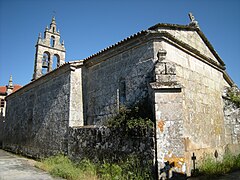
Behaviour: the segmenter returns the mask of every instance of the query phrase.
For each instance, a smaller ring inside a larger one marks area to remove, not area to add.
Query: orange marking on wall
[[[158,128],[159,128],[162,133],[164,128],[165,122],[163,120],[160,120],[158,123]]]
[[[158,128],[159,128],[161,132],[163,132],[165,123],[163,120],[160,120],[158,123]]]
[[[177,157],[173,155],[169,154],[168,155],[164,157],[164,161],[167,162],[168,160],[169,164],[170,164],[174,163],[174,167],[178,169],[177,171],[182,173],[186,173],[184,172],[182,172],[182,168],[185,163],[185,158],[183,157]]]

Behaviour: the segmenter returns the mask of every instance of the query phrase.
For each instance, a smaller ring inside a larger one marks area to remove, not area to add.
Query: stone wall
[[[78,62],[80,63],[73,63],[76,65],[73,65],[70,76],[70,90],[69,115],[69,126],[83,126],[84,124],[83,102],[83,98],[82,79],[82,62]]]
[[[33,82],[25,86],[18,91],[8,96],[7,101],[7,111],[7,118],[5,124],[3,147],[4,149],[34,157],[45,157],[60,152],[67,153],[67,141],[69,121],[69,110],[70,88],[70,73],[69,66],[65,66],[60,69],[53,71],[46,76],[44,76]]]
[[[154,143],[154,133],[152,129],[150,129],[143,134],[139,133],[137,130],[133,130],[131,136],[125,136],[121,130],[122,129],[115,129],[104,127],[84,126],[86,127],[73,127],[69,129],[69,138],[68,149],[69,155],[72,159],[76,160],[80,160],[86,158],[96,161],[100,161],[104,160],[115,161],[120,160],[127,157],[128,155],[133,154],[140,156],[143,162],[151,161],[154,163],[155,150]]]
[[[225,135],[226,141],[230,144],[239,144],[240,146],[240,107],[233,103],[227,94],[224,94],[223,98],[224,100],[224,115],[225,131]]]
[[[177,132],[181,132],[177,138],[177,142],[180,143],[179,150],[182,150],[182,154],[174,155],[178,158],[185,157],[184,161],[186,164],[186,172],[189,172],[192,167],[191,158],[192,153],[200,149],[214,148],[217,149],[227,144],[224,133],[224,122],[222,94],[224,88],[225,82],[223,78],[223,74],[218,67],[214,67],[204,62],[202,58],[195,55],[185,49],[178,48],[178,45],[172,42],[164,41],[154,42],[154,53],[156,60],[159,49],[163,48],[167,51],[166,60],[175,64],[176,68],[176,80],[183,86],[180,94],[178,95],[162,93],[156,96],[159,100],[159,104],[164,98],[168,98],[170,101],[166,102],[164,106],[158,104],[158,110],[166,112],[166,118],[162,119],[164,125],[168,124],[168,119],[174,119],[171,117],[181,110],[179,117],[183,119],[177,122],[181,123],[175,127],[181,127]],[[158,151],[158,157],[168,156],[167,152],[174,152],[174,147],[167,146],[163,147],[164,151]],[[169,125],[168,139],[168,143],[172,144],[171,139],[173,140],[171,131],[175,132],[177,129],[173,126]],[[180,95],[183,101],[179,101],[179,108],[175,107],[176,102],[170,105],[171,99],[178,100]],[[196,47],[202,44],[198,43],[198,39],[195,39]],[[157,135],[157,137],[162,135],[159,128]],[[195,41],[191,40],[191,44]],[[164,107],[168,105],[168,109]],[[160,153],[165,152],[165,155]]]
[[[2,148],[3,135],[3,131],[4,127],[5,117],[4,117],[0,115],[0,148]]]
[[[176,65],[171,62],[166,60],[167,51],[163,49],[160,49],[157,54],[158,56],[158,60],[155,67],[155,82],[151,83],[151,87],[153,90],[153,96],[155,106],[156,130],[157,161],[158,163],[158,172],[162,172],[166,167],[166,161],[170,164],[174,163],[174,171],[178,173],[186,173],[186,167],[184,150],[183,135],[183,100],[182,85],[177,82],[176,75]]]
[[[184,138],[190,138],[193,144],[192,148],[204,148],[212,146],[224,145],[225,141],[223,134],[224,125],[223,118],[223,113],[222,109],[223,107],[222,94],[224,87],[224,82],[223,75],[221,71],[205,63],[193,56],[167,43],[160,43],[156,44],[156,48],[160,46],[166,49],[168,53],[167,55],[167,59],[172,62],[176,63],[176,70],[177,80],[182,84],[183,88],[183,106],[184,128]],[[205,129],[206,125],[208,128],[207,132]],[[193,147],[195,143],[197,147]]]
[[[124,104],[122,105],[130,106],[134,105],[140,101],[148,96],[148,85],[152,78],[152,74],[154,66],[153,51],[153,41],[146,42],[142,42],[138,40],[135,44],[126,45],[124,46],[109,52],[105,55],[96,57],[91,59],[91,62],[101,61],[97,64],[93,65],[87,65],[91,63],[86,62],[87,66],[89,66],[85,72],[84,85],[87,83],[85,89],[85,110],[87,113],[87,124],[102,124],[102,122],[113,115],[118,111],[119,105]]]

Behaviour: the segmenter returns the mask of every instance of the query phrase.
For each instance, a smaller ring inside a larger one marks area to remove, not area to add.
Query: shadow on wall
[[[186,174],[184,174],[172,171],[172,169],[175,165],[174,162],[171,163],[168,161],[164,163],[166,165],[161,169],[160,170],[160,174],[159,179],[162,180],[168,179],[171,180],[183,180],[187,179],[187,178]]]

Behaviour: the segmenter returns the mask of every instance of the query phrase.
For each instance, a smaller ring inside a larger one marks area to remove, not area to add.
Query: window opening
[[[48,72],[49,60],[49,56],[46,52],[43,54],[42,63],[42,73],[43,75],[47,73]]]
[[[54,47],[55,45],[55,37],[53,36],[51,36],[51,40],[50,43],[51,47]]]
[[[5,104],[5,100],[3,99],[1,99],[1,103],[0,107],[3,108],[4,108]]]
[[[120,79],[119,90],[119,100],[121,104],[124,104],[126,100],[126,83],[125,79],[121,78],[123,79]]]
[[[52,68],[54,69],[58,68],[60,63],[60,59],[59,55],[55,54],[53,57],[53,63]]]

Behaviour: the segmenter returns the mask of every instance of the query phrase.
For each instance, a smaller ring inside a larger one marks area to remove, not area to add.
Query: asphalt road
[[[46,172],[34,167],[35,162],[36,161],[25,158],[17,156],[8,152],[4,151],[0,149],[0,180],[61,180],[58,178],[54,178],[51,176]]]

